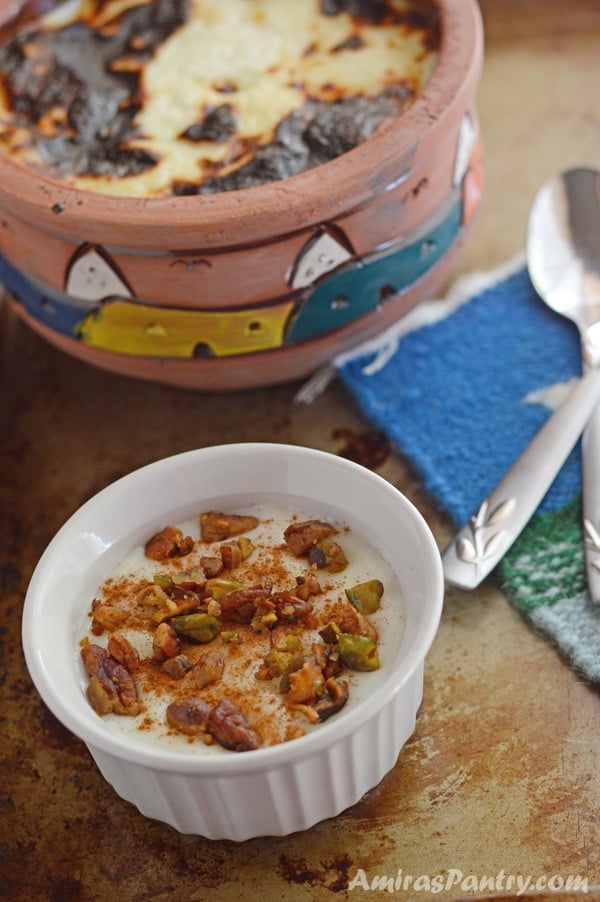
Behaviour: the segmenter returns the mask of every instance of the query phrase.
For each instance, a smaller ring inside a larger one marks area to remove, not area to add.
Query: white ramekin
[[[412,504],[386,480],[355,463],[321,451],[282,444],[250,443],[209,447],[164,459],[138,470],[112,484],[83,505],[58,532],[42,556],[30,582],[24,607],[22,636],[27,665],[36,688],[52,713],[85,743],[105,779],[121,797],[134,804],[145,816],[165,822],[181,832],[217,839],[243,840],[261,835],[284,835],[307,828],[352,806],[394,766],[401,748],[413,731],[422,695],[424,660],[437,631],[443,600],[443,576],[439,551],[426,522]],[[395,570],[401,587],[403,628],[394,660],[387,663],[376,691],[306,735],[285,744],[246,752],[196,756],[156,746],[133,746],[127,734],[111,730],[87,702],[78,645],[82,617],[101,582],[128,551],[161,526],[193,516],[209,505],[248,505],[262,500],[339,519],[372,543]]]

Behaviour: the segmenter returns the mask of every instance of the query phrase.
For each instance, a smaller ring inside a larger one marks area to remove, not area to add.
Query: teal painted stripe
[[[302,304],[287,333],[286,344],[302,341],[338,328],[376,309],[384,303],[387,297],[401,292],[432,268],[447,252],[456,240],[461,230],[462,216],[462,203],[460,199],[452,199],[451,207],[440,220],[425,234],[411,244],[391,247],[384,252],[363,258],[354,259],[321,280]]]

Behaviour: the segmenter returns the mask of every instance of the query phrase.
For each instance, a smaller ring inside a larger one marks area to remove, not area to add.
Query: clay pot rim
[[[403,115],[382,125],[372,138],[338,158],[290,178],[257,187],[215,194],[183,197],[137,198],[98,194],[66,186],[63,182],[44,176],[0,154],[0,207],[21,219],[33,221],[48,232],[65,236],[85,233],[88,241],[100,240],[115,247],[120,245],[148,249],[165,245],[166,228],[174,247],[194,246],[215,247],[237,243],[254,243],[297,231],[299,225],[310,226],[352,210],[401,182],[413,165],[413,157],[424,139],[433,140],[455,108],[463,110],[461,95],[480,70],[483,57],[483,26],[476,0],[435,0],[439,10],[442,38],[439,59],[425,87]]]

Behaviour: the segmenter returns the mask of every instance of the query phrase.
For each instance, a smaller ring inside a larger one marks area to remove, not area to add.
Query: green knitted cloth
[[[554,604],[566,598],[571,599],[585,593],[586,587],[583,558],[583,533],[580,525],[581,511],[580,499],[578,498],[558,511],[535,515],[524,531],[507,553],[499,566],[503,586],[518,608],[525,612],[531,612],[543,605]]]

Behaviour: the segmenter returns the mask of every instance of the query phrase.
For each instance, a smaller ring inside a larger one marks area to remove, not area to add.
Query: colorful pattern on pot
[[[456,190],[442,209],[419,232],[363,257],[356,256],[338,229],[324,224],[302,249],[289,274],[290,295],[267,303],[238,309],[182,309],[154,305],[137,297],[104,248],[83,243],[69,262],[65,276],[64,293],[23,275],[0,254],[0,277],[12,296],[23,304],[28,313],[50,328],[95,347],[128,355],[162,357],[226,356],[252,353],[303,341],[339,328],[380,306],[418,279],[446,253],[459,234],[463,218],[463,201]]]

